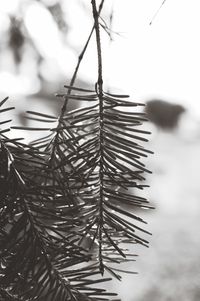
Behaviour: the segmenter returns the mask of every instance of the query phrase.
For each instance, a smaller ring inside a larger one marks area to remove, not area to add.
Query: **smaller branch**
[[[48,256],[48,251],[47,253],[46,247],[42,238],[39,232],[35,226],[34,219],[28,204],[27,203],[25,199],[26,198],[22,198],[22,204],[24,211],[30,224],[30,226],[35,237],[40,247],[41,253],[45,261],[48,270],[49,276],[50,278],[51,276],[51,272],[53,271],[58,281],[60,282],[64,289],[66,289],[68,294],[71,298],[71,300],[75,300],[76,299],[72,292],[70,288],[70,285],[68,280],[64,280],[60,275],[59,271],[56,269]],[[25,192],[26,187],[26,184],[22,177],[15,166],[15,162],[13,157],[11,153],[4,143],[2,143],[3,146],[7,154],[10,161],[9,164],[9,170],[12,165],[12,167],[19,181],[19,187],[21,191],[21,192]]]
[[[152,18],[149,24],[150,25],[152,25],[153,22],[157,16],[161,9],[164,4],[165,4],[166,0],[163,0],[163,1],[160,6],[155,13]]]
[[[80,54],[78,58],[78,61],[74,72],[69,86],[72,87],[73,87],[74,84],[77,76],[80,65],[86,51],[90,41],[95,28],[95,25],[93,25],[93,26],[90,33],[88,38],[83,49]],[[65,113],[68,101],[68,97],[71,93],[72,88],[71,90],[69,87],[68,91],[67,96],[64,97],[65,101],[61,111],[61,117],[63,117],[64,113]],[[99,6],[98,15],[100,15],[100,13],[103,7],[104,1],[105,0],[102,0]]]
[[[78,73],[79,68],[83,58],[88,46],[92,36],[95,27],[94,24],[87,40],[85,45],[78,58],[78,61],[74,72],[69,86],[72,87],[73,87],[74,84]],[[58,120],[58,125],[57,127],[59,128],[63,117],[66,111],[69,97],[71,93],[72,89],[69,88],[68,91],[67,96],[64,96],[64,103],[61,110],[61,113]],[[59,132],[58,130],[53,140],[53,145],[50,158],[50,163],[52,160],[54,152],[55,154],[55,150],[57,143],[57,141],[59,136]],[[99,6],[98,15],[99,15],[103,7],[104,1],[105,0],[102,0]]]

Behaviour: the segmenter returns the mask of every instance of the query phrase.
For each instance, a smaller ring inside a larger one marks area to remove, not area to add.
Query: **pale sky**
[[[142,99],[157,96],[172,101],[177,101],[190,106],[200,114],[200,0],[167,0],[151,25],[149,23],[162,1],[158,0],[126,0],[124,1],[116,1],[115,16],[115,26],[119,31],[123,31],[127,33],[127,39],[119,39],[113,45],[116,55],[113,60],[112,66],[115,71],[112,75],[113,82],[123,86],[127,90],[131,89],[131,94]],[[120,59],[115,64],[117,55]]]
[[[134,99],[143,101],[155,97],[164,99],[173,102],[178,102],[187,106],[192,112],[200,116],[200,4],[200,0],[166,0],[150,27],[149,23],[164,0],[117,0],[109,1],[105,1],[107,9],[113,7],[114,11],[113,30],[121,33],[121,36],[113,35],[114,40],[111,44],[105,33],[102,34],[104,81],[108,86],[130,94]],[[96,53],[95,44],[90,44],[92,45],[88,50],[80,72],[83,77],[94,80],[96,76]],[[70,34],[81,37],[75,40],[77,44],[82,45],[91,25],[87,15],[83,16],[79,15],[80,21],[73,29]],[[90,60],[91,64],[87,65]]]

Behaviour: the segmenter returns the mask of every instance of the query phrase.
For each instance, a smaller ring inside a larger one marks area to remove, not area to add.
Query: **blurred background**
[[[148,168],[153,171],[153,175],[146,177],[150,187],[143,193],[157,209],[148,212],[140,212],[148,222],[147,229],[152,232],[149,249],[133,246],[133,252],[141,254],[129,269],[138,272],[138,275],[124,275],[124,279],[121,283],[114,281],[109,288],[118,292],[123,301],[200,301],[200,254],[200,239],[198,231],[200,222],[200,189],[199,180],[200,158],[200,91],[199,86],[200,64],[200,44],[199,40],[200,16],[200,0],[152,0],[148,1],[144,0],[106,0],[102,14],[102,28],[103,64],[105,88],[113,92],[129,93],[132,99],[147,103],[146,109],[150,122],[142,126],[152,132],[147,148],[154,151],[154,155],[150,156],[145,162]],[[24,118],[24,111],[29,110],[58,114],[63,101],[53,95],[57,92],[62,92],[64,84],[69,83],[79,55],[92,28],[92,23],[90,1],[78,0],[0,0],[0,99],[8,95],[11,105],[16,107],[13,118],[13,125],[31,125],[31,121]],[[77,85],[85,87],[93,86],[97,78],[96,61],[96,46],[93,38],[82,62],[77,81]],[[24,136],[29,141],[29,134],[15,130],[11,135]],[[74,108],[75,104],[70,102],[69,109]]]

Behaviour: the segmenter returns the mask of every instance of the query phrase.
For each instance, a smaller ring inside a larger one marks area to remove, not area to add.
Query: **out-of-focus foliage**
[[[35,44],[25,23],[24,18],[26,12],[30,5],[37,5],[37,3],[40,3],[42,8],[48,11],[52,17],[62,35],[66,38],[68,27],[64,13],[63,15],[62,1],[32,1],[29,4],[28,1],[19,1],[18,7],[16,11],[6,12],[2,15],[7,18],[8,24],[6,29],[1,36],[1,40],[5,42],[1,45],[1,51],[9,48],[13,53],[14,59],[16,64],[19,64],[21,61],[24,53],[24,49],[27,45],[31,46],[34,50],[37,57],[38,65],[45,57],[42,56],[37,44]]]

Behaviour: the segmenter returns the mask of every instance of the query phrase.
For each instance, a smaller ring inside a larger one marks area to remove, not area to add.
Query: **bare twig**
[[[78,61],[74,72],[70,82],[70,86],[72,87],[74,85],[77,75],[81,62],[87,49],[89,43],[91,39],[94,29],[94,24],[93,26],[83,49],[80,54],[78,58]],[[65,101],[61,111],[61,118],[62,118],[66,110],[68,101],[68,97],[71,93],[71,89],[68,89],[68,91],[67,96],[64,97]],[[102,0],[99,6],[98,15],[99,15],[103,7],[104,1],[105,0]]]
[[[163,0],[163,1],[160,6],[154,14],[149,24],[150,25],[152,25],[153,22],[160,11],[163,5],[165,4],[166,0]]]

